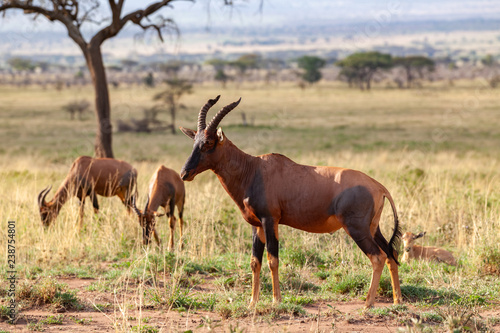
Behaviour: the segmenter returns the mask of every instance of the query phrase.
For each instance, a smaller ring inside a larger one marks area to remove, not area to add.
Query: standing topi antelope
[[[79,226],[82,227],[84,212],[84,205],[87,195],[91,198],[96,214],[100,208],[97,199],[97,195],[108,197],[114,196],[118,196],[129,211],[132,201],[132,197],[136,194],[132,191],[136,185],[137,172],[129,163],[111,158],[94,158],[87,156],[81,156],[74,161],[67,176],[58,189],[53,199],[48,202],[44,201],[52,186],[41,191],[38,196],[38,204],[42,222],[44,226],[49,226],[58,215],[62,207],[69,198],[76,195],[80,201],[79,218]]]
[[[169,219],[170,233],[169,250],[172,250],[174,246],[174,237],[175,221],[174,210],[176,206],[180,222],[180,242],[182,242],[183,224],[183,213],[185,198],[185,188],[182,180],[177,172],[162,165],[154,173],[150,181],[148,197],[144,210],[142,211],[137,208],[134,199],[133,207],[139,218],[140,225],[143,229],[143,244],[148,245],[152,234],[153,234],[158,245],[162,244],[155,229],[156,218],[166,214],[158,214],[159,207],[163,207]]]
[[[410,232],[406,232],[402,237],[404,248],[404,253],[401,259],[402,262],[407,262],[411,259],[423,260],[427,260],[439,262],[444,262],[450,265],[455,266],[458,264],[452,253],[444,249],[436,247],[430,246],[422,246],[414,244],[415,240],[424,236],[426,232],[422,232],[416,235]]]
[[[258,301],[260,285],[260,273],[264,248],[266,248],[268,261],[272,276],[273,302],[277,303],[281,301],[278,270],[278,225],[282,224],[305,231],[317,233],[330,233],[343,228],[370,259],[373,269],[371,283],[365,303],[366,308],[373,306],[384,263],[388,265],[391,277],[394,303],[398,305],[402,301],[398,272],[397,252],[393,248],[400,235],[398,218],[392,197],[385,187],[370,177],[358,171],[335,167],[312,166],[300,165],[280,154],[268,154],[255,157],[247,154],[237,148],[217,127],[225,115],[236,107],[241,99],[221,109],[206,126],[206,116],[208,111],[218,100],[220,96],[208,101],[199,113],[197,131],[181,128],[186,135],[194,140],[193,149],[181,172],[182,180],[191,181],[198,174],[208,169],[212,170],[218,177],[222,185],[240,209],[243,217],[253,227],[253,240],[251,266],[253,272],[251,307]],[[384,239],[379,227],[379,221],[383,208],[385,197],[390,201],[394,217],[394,231],[389,242]]]

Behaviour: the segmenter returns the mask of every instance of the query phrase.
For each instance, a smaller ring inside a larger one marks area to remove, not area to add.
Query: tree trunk
[[[95,92],[95,108],[97,123],[97,129],[94,150],[96,157],[107,157],[112,158],[114,157],[112,147],[112,127],[110,115],[110,105],[109,94],[106,75],[101,52],[100,44],[92,42],[88,44],[85,55]]]
[[[371,81],[373,77],[375,71],[371,70],[373,71],[369,71],[366,77],[366,90],[370,90],[371,88]]]
[[[170,110],[171,116],[171,128],[172,134],[176,134],[175,122],[176,112],[176,101],[174,97],[172,95],[170,100],[171,106]]]
[[[412,80],[413,78],[411,74],[411,69],[410,67],[406,67],[407,83],[407,88],[410,89],[411,87]]]

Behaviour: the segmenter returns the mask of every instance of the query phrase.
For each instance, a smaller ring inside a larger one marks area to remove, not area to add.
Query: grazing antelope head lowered
[[[138,216],[140,224],[143,229],[143,241],[144,245],[148,245],[152,234],[154,236],[157,244],[161,246],[161,242],[155,228],[157,218],[165,215],[158,212],[159,207],[163,207],[169,219],[170,233],[169,250],[172,250],[174,246],[174,238],[175,220],[174,211],[176,206],[180,222],[180,238],[182,243],[183,224],[184,226],[183,213],[185,198],[185,189],[184,184],[177,172],[162,165],[154,173],[150,181],[148,197],[145,207],[142,211],[136,207],[134,198],[133,205],[134,210]]]
[[[53,199],[47,202],[46,197],[52,187],[49,187],[41,191],[38,196],[38,203],[42,224],[47,227],[56,219],[62,207],[71,196],[77,196],[80,202],[79,217],[79,225],[81,228],[83,221],[85,200],[88,195],[91,198],[95,212],[98,213],[99,207],[97,199],[97,195],[108,197],[114,196],[118,196],[129,211],[131,204],[131,200],[135,193],[134,188],[136,184],[137,172],[131,165],[126,162],[109,158],[94,158],[87,156],[81,156],[74,161],[67,176],[58,189]]]
[[[206,126],[206,112],[218,101],[219,96],[206,103],[199,112],[197,131],[180,127],[182,131],[194,141],[193,149],[181,172],[182,179],[188,181],[193,180],[197,174],[209,169],[215,173],[223,186],[239,208],[244,218],[253,227],[253,240],[251,264],[252,272],[252,295],[250,306],[254,306],[258,300],[260,284],[260,273],[264,249],[267,249],[267,257],[272,276],[273,302],[280,302],[281,298],[278,269],[279,263],[278,252],[279,224],[314,233],[330,233],[343,228],[367,256],[371,262],[373,270],[371,283],[365,303],[366,307],[373,306],[380,279],[385,262],[389,268],[392,282],[394,304],[400,303],[402,299],[398,274],[397,252],[393,248],[400,235],[399,224],[394,202],[388,190],[379,182],[359,171],[335,167],[299,165],[281,154],[269,154],[258,156],[251,156],[238,149],[217,127],[223,118],[227,114],[239,104],[240,100],[222,108]],[[392,207],[394,218],[394,231],[388,243],[380,231],[379,224],[386,197]]]
[[[56,205],[49,206],[46,201],[46,197],[52,188],[52,186],[46,188],[40,192],[37,199],[41,218],[42,224],[46,227],[48,227],[51,223],[57,216],[59,212],[60,208],[58,206],[56,210]]]

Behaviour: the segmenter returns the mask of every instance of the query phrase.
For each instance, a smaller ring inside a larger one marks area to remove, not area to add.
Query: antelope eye
[[[201,149],[202,152],[205,152],[213,147],[214,142],[212,141],[205,141],[202,146]]]

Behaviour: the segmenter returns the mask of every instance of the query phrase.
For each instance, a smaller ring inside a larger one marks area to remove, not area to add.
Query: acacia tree
[[[228,65],[232,66],[237,69],[238,74],[240,78],[239,84],[243,81],[243,80],[247,72],[247,70],[255,69],[259,68],[260,63],[262,59],[260,55],[256,54],[244,54],[237,59],[233,61],[228,62]]]
[[[378,70],[391,68],[393,64],[391,55],[378,52],[357,52],[335,63],[343,70],[341,74],[349,79],[349,82],[356,81],[359,85],[360,89],[365,89],[369,90],[371,86],[371,81],[374,75]]]
[[[136,25],[145,31],[151,30],[156,32],[160,40],[163,41],[162,32],[166,28],[175,28],[174,22],[159,15],[152,22],[150,16],[176,0],[169,0],[157,1],[151,4],[144,9],[135,10],[124,14],[123,9],[125,0],[108,0],[107,2],[99,0],[87,0],[83,1],[75,0],[3,0],[0,4],[0,13],[17,9],[23,10],[25,15],[33,15],[34,20],[40,16],[44,17],[52,22],[57,21],[63,24],[67,30],[69,36],[81,49],[91,76],[95,92],[95,111],[98,124],[94,148],[96,157],[113,157],[112,142],[112,130],[109,94],[101,49],[102,44],[107,40],[117,35],[127,23]],[[82,33],[82,29],[89,24],[96,24],[100,29],[90,39],[86,39]],[[108,4],[111,17],[106,17],[101,14],[105,12],[99,8],[104,2]]]
[[[322,77],[320,70],[322,68],[326,65],[326,61],[324,59],[314,56],[309,56],[305,55],[298,59],[297,58],[298,67],[304,70],[304,72],[300,74],[302,79],[310,84],[312,84],[320,80]]]
[[[432,59],[422,56],[408,56],[404,57],[397,57],[393,59],[394,65],[396,66],[400,66],[404,68],[406,74],[407,88],[411,88],[412,83],[415,77],[415,71],[421,79],[424,75],[424,71],[426,70],[430,72],[434,70],[434,62]]]
[[[205,63],[213,66],[216,72],[214,79],[222,83],[222,88],[226,89],[226,84],[230,79],[230,77],[226,74],[225,70],[225,66],[228,65],[228,62],[224,60],[216,58],[214,58],[206,61]]]

